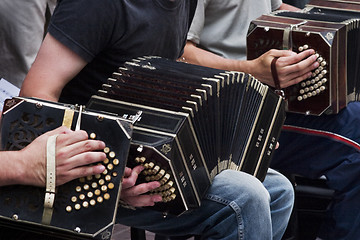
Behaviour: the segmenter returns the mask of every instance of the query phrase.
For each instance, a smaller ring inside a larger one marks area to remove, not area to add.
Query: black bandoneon
[[[277,11],[267,15],[263,15],[252,22],[250,26],[247,38],[247,56],[249,60],[256,58],[271,49],[288,49],[296,52],[300,52],[310,48],[316,51],[320,65],[317,69],[313,71],[312,77],[292,86],[284,89],[288,111],[292,112],[315,115],[328,114],[336,114],[351,101],[359,100],[360,84],[360,3],[355,1],[312,0],[301,12]]]
[[[155,205],[152,209],[176,215],[200,206],[202,198],[216,175],[227,168],[246,172],[255,176],[261,180],[265,177],[284,119],[284,100],[253,77],[242,72],[231,72],[198,66],[157,57],[142,57],[127,62],[116,71],[99,92],[97,96],[93,96],[87,107],[91,109],[107,111],[123,116],[141,111],[141,119],[135,122],[127,166],[144,165],[145,169],[139,177],[140,182],[159,180],[163,185],[153,192],[163,196],[163,202]]]
[[[55,198],[50,221],[44,220],[44,204],[45,188],[41,187],[25,186],[16,185],[0,187],[0,227],[4,235],[8,230],[2,229],[16,229],[17,233],[25,232],[26,239],[36,239],[30,233],[37,233],[39,238],[46,235],[48,239],[110,239],[115,221],[121,187],[121,182],[124,172],[129,149],[132,130],[132,122],[116,116],[79,108],[79,106],[61,104],[30,98],[15,98],[5,101],[1,127],[1,150],[21,150],[41,134],[63,125],[74,130],[78,128],[87,131],[90,138],[104,141],[106,145],[104,151],[107,156],[106,161],[97,164],[103,164],[107,169],[101,174],[80,178],[67,183],[56,188]],[[5,235],[11,239],[17,239],[15,235]]]

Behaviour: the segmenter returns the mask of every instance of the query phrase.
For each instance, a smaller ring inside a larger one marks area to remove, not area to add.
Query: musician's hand
[[[40,136],[25,148],[20,151],[23,156],[24,173],[22,179],[22,184],[40,186],[45,186],[46,158],[46,143],[49,136],[59,134],[56,143],[56,184],[60,185],[80,177],[102,173],[106,168],[102,165],[97,165],[89,166],[88,164],[97,163],[95,162],[103,161],[106,157],[106,153],[96,150],[102,150],[105,146],[104,142],[96,140],[89,140],[86,132],[81,130],[79,131],[72,131],[63,126]]]
[[[147,195],[146,193],[160,186],[160,183],[156,181],[135,185],[139,174],[140,174],[143,169],[143,166],[137,166],[132,169],[126,167],[124,177],[122,184],[121,200],[132,206],[136,207],[149,206],[153,206],[156,202],[160,202],[162,199],[160,195]]]
[[[259,57],[255,59],[250,61],[251,70],[250,68],[248,72],[250,72],[254,77],[258,79],[262,82],[273,87],[275,86],[271,71],[271,63],[274,58],[277,57],[279,58],[276,63],[276,68],[281,88],[285,88],[302,81],[310,77],[311,75],[311,71],[317,68],[320,64],[316,61],[317,57],[314,55],[315,51],[311,49],[304,51],[300,53],[296,53],[292,51],[286,50],[278,50],[272,49]]]

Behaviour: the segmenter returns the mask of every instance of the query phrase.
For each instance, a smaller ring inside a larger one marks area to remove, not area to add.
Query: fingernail
[[[162,201],[162,197],[159,195],[155,195],[153,199],[154,202],[161,202]]]
[[[102,172],[105,170],[105,166],[101,164],[102,165],[98,165],[99,169],[99,171],[103,171]]]

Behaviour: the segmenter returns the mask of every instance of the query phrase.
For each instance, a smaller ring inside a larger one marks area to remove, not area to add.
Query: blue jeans
[[[360,146],[360,102],[352,102],[338,114],[334,115],[324,115],[319,117],[296,114],[288,114],[285,124],[297,128],[292,128],[282,132],[279,140],[280,146],[274,155],[271,166],[283,172],[299,174],[311,178],[317,178],[325,174],[327,181],[327,185],[335,191],[334,197],[319,235],[323,239],[349,240],[360,239]]]
[[[203,201],[201,207],[178,217],[168,216],[165,220],[161,213],[145,209],[132,210],[123,208],[119,208],[117,218],[117,222],[126,225],[148,230],[162,235],[171,236],[194,235],[201,235],[203,239],[219,239],[226,240],[243,239],[248,240],[252,239],[257,240],[278,239],[280,240],[286,228],[292,209],[294,198],[293,188],[290,182],[281,174],[273,170],[269,169],[268,173],[263,183],[257,179],[243,172],[231,170],[225,170],[216,176]]]

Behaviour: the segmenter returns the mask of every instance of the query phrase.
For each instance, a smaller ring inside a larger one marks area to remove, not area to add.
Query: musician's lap
[[[255,178],[245,173],[231,170],[226,170],[216,176],[200,208],[176,218],[170,216],[164,219],[161,213],[143,209],[134,210],[119,208],[117,221],[123,224],[145,229],[165,235],[186,235],[190,234],[201,235],[207,239],[252,239],[253,236],[257,236],[257,239],[280,239],[286,228],[291,211],[293,202],[293,191],[290,182],[282,175],[270,169],[263,184]],[[238,229],[232,227],[238,225]],[[276,218],[276,222],[271,221]],[[270,202],[271,209],[268,207]]]

